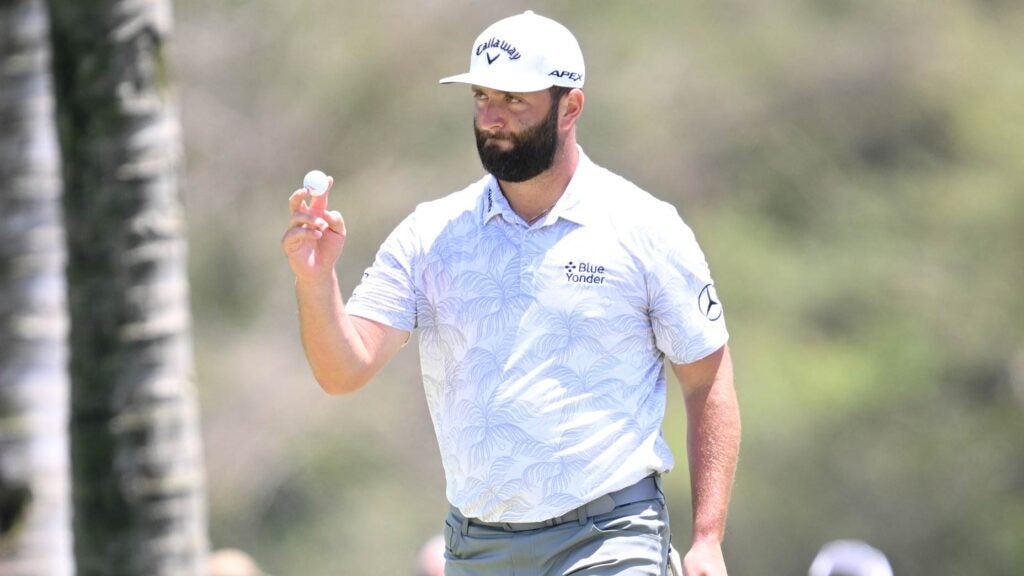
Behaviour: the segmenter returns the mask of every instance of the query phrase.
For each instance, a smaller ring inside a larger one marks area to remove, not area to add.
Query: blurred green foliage
[[[189,161],[187,185],[198,356],[203,393],[214,545],[244,547],[272,574],[411,574],[417,548],[440,528],[445,508],[443,479],[419,382],[414,343],[370,387],[349,398],[328,398],[317,391],[298,344],[290,276],[277,244],[287,222],[286,198],[308,168],[319,167],[337,178],[332,201],[345,215],[351,238],[338,271],[348,292],[387,233],[416,203],[460,188],[481,174],[470,136],[469,90],[437,86],[437,78],[465,69],[471,41],[490,21],[529,8],[560,20],[577,34],[588,61],[587,101],[579,138],[590,157],[676,205],[704,246],[727,310],[746,431],[725,552],[735,574],[804,574],[819,546],[834,538],[861,538],[884,550],[900,575],[1021,574],[1024,566],[1024,328],[1024,34],[1024,4],[993,0],[856,2],[852,0],[673,2],[359,2],[240,0],[223,3],[177,1],[177,68]],[[674,389],[665,431],[680,464],[668,480],[677,546],[689,538],[682,402]]]

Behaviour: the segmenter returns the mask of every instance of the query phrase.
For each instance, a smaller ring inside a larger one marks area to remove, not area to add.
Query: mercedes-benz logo
[[[698,299],[698,305],[702,314],[710,321],[715,321],[722,317],[723,311],[713,284],[708,284],[702,290]]]

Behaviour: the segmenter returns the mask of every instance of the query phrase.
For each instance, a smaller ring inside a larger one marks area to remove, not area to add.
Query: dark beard
[[[491,134],[480,131],[474,119],[474,130],[478,152],[483,167],[498,180],[509,182],[522,182],[533,178],[551,167],[558,147],[557,127],[558,103],[556,99],[543,121],[519,133]],[[509,150],[501,150],[497,146],[485,144],[488,138],[508,140],[513,144]]]

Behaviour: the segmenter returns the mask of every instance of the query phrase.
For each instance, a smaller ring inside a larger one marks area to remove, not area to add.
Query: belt
[[[662,496],[660,475],[656,474],[647,477],[632,485],[600,497],[560,516],[542,521],[530,522],[487,522],[474,518],[466,518],[462,521],[464,526],[480,526],[500,529],[511,532],[527,531],[548,528],[569,522],[578,522],[582,524],[589,518],[610,512],[617,507],[642,501],[655,499]]]

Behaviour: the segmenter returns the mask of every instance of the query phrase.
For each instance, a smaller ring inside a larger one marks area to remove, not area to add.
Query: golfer
[[[693,512],[692,537],[683,561],[687,576],[726,575],[722,543],[740,440],[740,423],[722,306],[700,247],[673,207],[591,161],[576,142],[576,126],[584,111],[585,62],[573,33],[554,21],[528,11],[493,23],[472,44],[469,72],[440,80],[463,85],[473,104],[476,146],[487,175],[460,191],[420,205],[390,234],[346,303],[341,296],[334,268],[345,246],[346,226],[340,214],[327,208],[329,193],[314,198],[303,188],[290,197],[291,221],[281,243],[295,277],[302,341],[316,379],[329,394],[348,394],[365,385],[417,330],[424,388],[446,476],[446,495],[451,506],[444,525],[446,575],[664,575],[668,569],[670,527],[660,476],[673,467],[673,456],[661,432],[666,403],[666,358],[682,386],[685,399]]]

